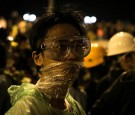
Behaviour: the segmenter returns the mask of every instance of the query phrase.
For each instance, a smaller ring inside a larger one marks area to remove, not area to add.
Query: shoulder
[[[123,82],[135,82],[135,69],[133,70],[127,71],[122,73],[121,76],[121,77],[120,81]]]
[[[72,96],[68,93],[66,97],[66,100],[69,102],[70,106],[74,113],[76,113],[78,115],[86,115],[86,114],[79,102],[78,102],[75,100],[74,100]]]
[[[50,109],[49,108],[49,104],[46,103],[42,101],[37,99],[38,98],[31,96],[27,95],[23,97],[19,100],[7,111],[5,115],[50,115],[51,113]]]
[[[38,90],[34,84],[28,83],[23,83],[20,85],[12,85],[8,88],[8,92],[10,95],[11,100],[11,104],[14,105],[17,101],[26,96],[31,96],[35,97],[39,99],[42,99],[42,95],[41,94]]]

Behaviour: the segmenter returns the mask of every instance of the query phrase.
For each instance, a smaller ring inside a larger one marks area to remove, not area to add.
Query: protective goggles
[[[90,42],[88,38],[87,37],[77,36],[73,36],[75,37],[67,38],[55,38],[51,40],[50,39],[46,39],[45,42],[41,45],[40,50],[42,53],[44,50],[45,55],[50,59],[57,60],[63,60],[67,58],[65,57],[68,57],[71,52],[76,56],[82,58],[89,54],[90,50]]]

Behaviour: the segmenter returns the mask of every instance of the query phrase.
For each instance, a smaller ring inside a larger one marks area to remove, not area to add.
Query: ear
[[[34,61],[34,62],[37,66],[41,66],[43,63],[43,58],[41,53],[40,52],[37,56],[36,51],[33,51],[32,53],[32,57]]]

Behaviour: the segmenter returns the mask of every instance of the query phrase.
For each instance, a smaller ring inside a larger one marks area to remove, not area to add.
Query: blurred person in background
[[[61,11],[54,10],[52,9],[41,17],[34,25],[30,33],[30,43],[32,50],[32,56],[38,72],[40,76],[40,78],[35,85],[30,83],[24,83],[19,86],[11,86],[8,90],[11,97],[11,101],[12,107],[4,115],[42,115],[44,114],[49,115],[63,114],[70,115],[85,115],[85,112],[80,104],[75,100],[73,98],[69,93],[68,89],[72,84],[74,80],[78,77],[79,71],[82,65],[83,59],[90,51],[90,47],[89,40],[86,36],[87,30],[83,20],[84,17],[80,11],[73,11],[70,7],[66,7]]]
[[[84,59],[84,67],[88,69],[90,72],[95,81],[98,82],[102,77],[103,75],[104,77],[105,72],[104,68],[105,64],[105,62],[104,58],[106,54],[106,50],[105,49],[101,44],[96,41],[94,43],[94,40],[91,44],[91,51]]]
[[[7,63],[7,57],[9,45],[9,43],[7,39],[7,34],[8,36],[7,30],[3,28],[0,28],[0,115],[4,115],[4,114],[11,106],[10,101],[10,97],[7,91],[8,88],[12,85],[17,85],[17,83],[14,79],[13,76],[10,76],[9,72],[6,67]]]
[[[13,81],[11,77],[10,79],[10,77],[5,75],[3,71],[5,70],[6,62],[6,51],[5,47],[0,44],[0,52],[2,55],[0,57],[0,95],[1,93],[0,98],[0,114],[3,115],[4,115],[5,112],[11,107],[9,94],[8,94],[7,90],[12,84],[13,86]]]
[[[31,51],[28,39],[26,36],[16,36],[15,41],[14,39],[14,43],[16,43],[16,46],[13,46],[12,49],[12,56],[14,63],[13,62],[14,71],[18,71],[18,75],[20,75],[17,77],[20,77],[20,81],[21,83],[23,82],[27,82],[36,83],[37,79],[38,80],[36,75],[35,72],[36,67],[34,65],[34,61],[32,59],[31,55]]]
[[[119,32],[115,34],[111,37],[111,38],[108,43],[107,54],[107,56],[105,56],[106,63],[108,64],[109,70],[108,68],[108,73],[101,79],[97,85],[96,94],[98,97],[99,98],[106,89],[116,80],[121,73],[125,71],[125,69],[121,64],[120,60],[118,59],[120,58],[122,53],[126,53],[131,50],[133,50],[129,47],[133,47],[129,45],[130,41],[130,38],[132,38],[131,34],[130,34],[126,32]]]
[[[125,32],[119,32],[115,34],[111,37],[111,38],[108,45],[108,56],[116,56],[118,63],[119,61],[119,66],[125,71],[118,76],[116,78],[109,88],[107,88],[107,89],[96,102],[93,106],[91,110],[91,114],[89,115],[102,115],[100,114],[109,115],[134,115],[135,113],[135,72],[135,40],[131,33]]]
[[[17,81],[21,83],[26,82],[36,83],[36,82],[38,78],[35,72],[36,70],[35,65],[34,67],[34,63],[31,56],[31,51],[28,38],[28,34],[30,27],[28,30],[28,23],[25,21],[20,20],[18,23],[14,24],[9,32],[9,36],[8,37],[13,39],[11,40],[10,41],[10,52],[8,58],[9,56],[8,61],[8,67],[10,71],[11,71],[13,76],[17,76],[15,77]]]
[[[87,111],[86,109],[87,113],[88,113],[91,107],[94,103],[97,97],[96,96],[96,88],[97,84],[100,80],[107,72],[107,64],[105,62],[104,56],[106,55],[106,51],[104,47],[99,43],[97,42],[99,41],[92,41],[91,46],[91,51],[84,59],[84,67],[86,72],[87,70],[87,74],[86,74],[82,77],[87,77],[85,78],[87,82],[84,83],[86,87],[85,86],[85,91],[87,95]]]

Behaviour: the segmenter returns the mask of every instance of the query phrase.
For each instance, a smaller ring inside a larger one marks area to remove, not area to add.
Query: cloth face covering
[[[38,81],[36,85],[37,85],[38,89],[46,95],[49,97],[47,98],[55,98],[64,99],[66,95],[67,91],[69,87],[77,77],[79,75],[79,71],[82,64],[82,62],[60,62],[58,63],[53,63],[46,67],[41,68],[40,70],[41,72],[45,72],[46,73],[45,76],[41,77]]]

